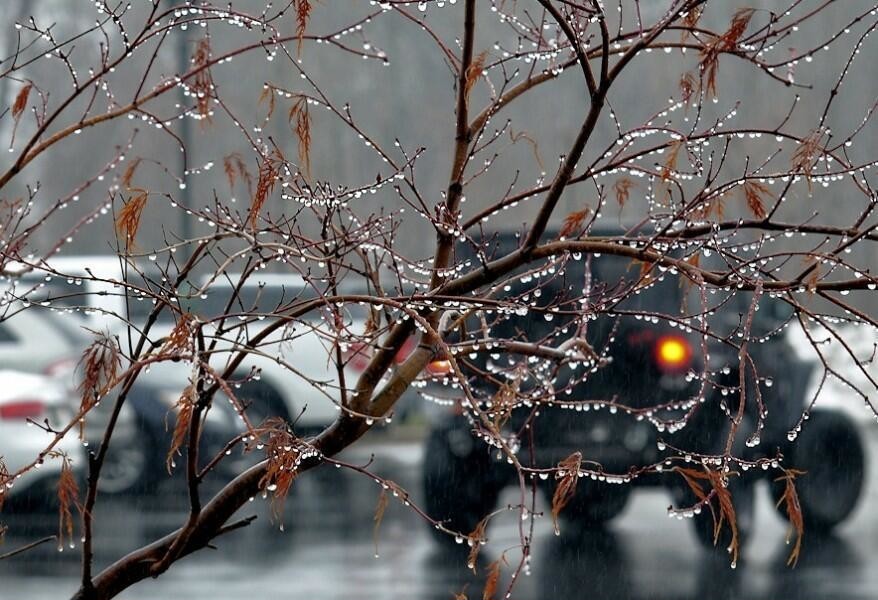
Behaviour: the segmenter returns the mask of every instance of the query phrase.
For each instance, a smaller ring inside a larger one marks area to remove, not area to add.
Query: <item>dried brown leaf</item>
[[[545,170],[543,161],[539,149],[538,143],[527,133],[523,131],[519,132],[516,132],[510,127],[509,131],[512,142],[514,144],[523,139],[531,146],[535,160],[541,170]]]
[[[134,240],[139,229],[142,214],[148,198],[148,191],[141,189],[132,189],[135,193],[122,207],[117,215],[115,224],[117,236],[122,238],[123,243],[126,250],[133,248],[135,245]]]
[[[310,176],[311,166],[310,156],[311,148],[311,117],[306,97],[300,96],[293,104],[290,109],[288,117],[290,125],[298,140],[298,153],[300,165],[304,170],[305,174]]]
[[[791,469],[786,469],[783,476],[774,481],[784,481],[785,488],[783,494],[777,503],[777,507],[783,504],[790,524],[785,542],[789,544],[794,534],[796,539],[787,561],[787,566],[796,566],[800,555],[804,532],[804,519],[794,480],[805,472]]]
[[[111,388],[116,382],[121,365],[121,353],[115,339],[106,334],[102,334],[84,350],[79,364],[83,375],[79,388],[81,394],[80,411],[84,414],[94,406],[100,398],[107,394]],[[84,439],[84,429],[85,425],[84,417],[80,422],[80,439]]]
[[[683,20],[684,28],[681,34],[681,43],[685,43],[691,34],[693,29],[696,27],[703,13],[703,6],[699,6],[691,9],[687,12]]]
[[[379,529],[383,519],[388,503],[388,497],[386,489],[382,488],[382,489],[379,495],[373,519],[373,541],[376,558],[378,555],[378,537]]]
[[[793,155],[792,160],[792,165],[795,170],[803,173],[806,179],[809,189],[811,189],[811,180],[815,163],[815,159],[823,150],[822,145],[823,133],[823,129],[816,129],[800,142]]]
[[[464,94],[468,100],[471,91],[484,72],[485,63],[488,55],[486,50],[482,50],[473,60],[467,69],[465,79],[465,83]]]
[[[142,161],[143,160],[139,157],[131,161],[126,169],[121,180],[122,186],[126,189],[131,189],[132,181],[137,169]]]
[[[679,157],[680,150],[684,145],[682,140],[674,140],[670,145],[668,156],[662,168],[661,175],[661,181],[668,182],[675,178],[674,174],[676,170]]]
[[[737,563],[740,543],[735,510],[731,493],[724,481],[725,477],[738,475],[735,473],[726,474],[706,468],[702,470],[691,468],[675,467],[674,471],[678,472],[693,492],[700,503],[709,500],[706,504],[710,511],[714,524],[714,544],[718,543],[723,526],[727,524],[731,534],[731,539],[728,547],[732,564]],[[703,482],[710,486],[711,498],[699,482]]]
[[[486,540],[486,531],[489,519],[489,516],[485,516],[468,535],[471,545],[467,561],[467,565],[475,574],[478,556],[483,544]]]
[[[702,49],[699,65],[703,80],[706,80],[706,91],[712,95],[716,95],[716,89],[719,58],[722,53],[732,51],[736,49],[741,38],[746,30],[755,11],[751,8],[743,8],[736,11],[727,30]]]
[[[59,515],[58,548],[62,550],[65,536],[72,544],[74,532],[73,508],[82,509],[79,500],[79,490],[69,457],[61,454],[62,465],[57,487],[57,496],[59,504]]]
[[[688,106],[698,86],[698,80],[694,73],[689,71],[682,75],[678,85],[681,92],[681,98],[685,105],[688,111]]]
[[[624,207],[630,196],[630,189],[636,185],[631,179],[624,177],[616,181],[613,187],[615,194],[616,200],[620,207]]]
[[[755,218],[764,220],[767,215],[764,202],[766,198],[773,198],[773,196],[766,186],[756,181],[746,180],[742,186],[746,202],[749,209]]]
[[[520,390],[521,377],[515,377],[502,383],[497,391],[491,399],[491,409],[493,424],[498,430],[503,428],[509,420],[516,405],[516,401]]]
[[[551,510],[554,529],[556,535],[560,532],[558,521],[560,513],[572,499],[575,493],[582,461],[582,454],[579,452],[575,452],[558,463],[556,475],[556,485],[552,500]]]
[[[196,404],[197,398],[197,394],[194,385],[190,384],[183,391],[175,406],[176,418],[172,439],[166,458],[166,468],[170,474],[174,466],[174,457],[182,454],[181,450],[186,442],[188,432]]]
[[[12,116],[16,121],[20,119],[26,108],[29,98],[30,93],[33,87],[33,83],[28,83],[23,86],[16,96],[12,108]]]
[[[249,218],[251,227],[256,228],[260,212],[270,194],[273,190],[276,183],[282,161],[279,155],[275,151],[275,154],[264,158],[260,165],[255,194],[253,196],[251,203]]]
[[[192,329],[195,319],[191,312],[183,312],[174,327],[168,335],[163,346],[163,350],[167,352],[173,352],[185,350],[191,345],[192,333]]]
[[[199,69],[195,75],[191,89],[196,99],[196,109],[201,119],[202,124],[209,123],[211,119],[211,99],[214,93],[214,84],[211,72],[207,66],[210,61],[211,50],[209,37],[204,37],[197,42],[195,52],[191,60],[194,69]]]
[[[296,15],[297,53],[301,53],[304,37],[310,18],[313,7],[311,0],[294,0]]]
[[[298,473],[299,464],[310,456],[315,456],[319,453],[313,446],[293,434],[285,420],[278,417],[273,417],[268,419],[258,427],[257,433],[261,436],[267,436],[265,447],[267,462],[265,473],[260,481],[260,489],[273,493],[272,504],[272,513],[277,520],[281,517],[285,500]]]
[[[274,90],[271,86],[267,84],[263,86],[263,90],[259,98],[259,103],[260,105],[267,101],[268,105],[268,111],[265,119],[270,119],[274,113],[276,105],[276,95]]]
[[[572,212],[565,217],[563,224],[559,232],[559,237],[568,237],[580,230],[588,217],[591,211],[589,207],[585,207],[583,210]]]
[[[488,566],[486,579],[482,597],[485,600],[493,600],[494,596],[496,593],[500,577],[502,564],[506,562],[504,556],[502,556],[494,561]]]
[[[14,124],[12,134],[12,144],[14,142],[18,126],[26,108],[33,85],[32,83],[28,82],[17,94],[11,110]]]

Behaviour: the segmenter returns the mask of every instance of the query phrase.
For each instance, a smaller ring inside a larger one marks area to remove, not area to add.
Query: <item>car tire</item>
[[[472,434],[470,425],[464,417],[456,417],[431,431],[426,442],[423,472],[423,488],[428,515],[449,529],[464,534],[472,532],[478,524],[495,506],[502,487],[496,472],[499,466],[491,458],[486,448]],[[447,543],[455,538],[433,526],[432,531],[439,542]]]
[[[630,485],[623,485],[600,483],[596,483],[589,480],[584,480],[579,483],[575,495],[560,513],[562,520],[577,531],[586,529],[599,528],[618,516],[624,510],[627,505],[631,490]],[[546,488],[549,503],[555,488],[554,485]]]
[[[866,466],[865,450],[857,427],[849,417],[839,412],[818,409],[811,413],[795,443],[787,448],[784,463],[787,468],[805,471],[795,481],[798,498],[802,510],[805,529],[825,534],[849,517],[856,507],[862,495]],[[775,481],[771,488],[779,513],[786,518],[784,503],[780,501],[786,485],[783,481]]]
[[[158,460],[165,455],[156,442],[156,434],[140,419],[136,428],[137,435],[113,438],[102,465],[98,485],[98,489],[101,494],[109,496],[119,496],[154,493],[158,487],[165,461]],[[98,444],[94,444],[96,452]]]

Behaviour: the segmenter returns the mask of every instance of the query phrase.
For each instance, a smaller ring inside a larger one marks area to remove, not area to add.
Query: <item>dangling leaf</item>
[[[567,237],[579,231],[582,227],[590,213],[590,207],[586,207],[579,211],[572,212],[565,217],[563,224],[559,232],[559,237]]]
[[[630,179],[626,177],[620,179],[615,182],[613,187],[615,194],[616,200],[620,207],[624,207],[630,196],[630,189],[636,184]]]
[[[305,174],[310,176],[311,164],[310,158],[311,144],[311,118],[306,97],[300,96],[294,103],[291,108],[288,116],[290,124],[298,140],[298,154],[301,167],[304,169]]]
[[[134,189],[135,194],[125,203],[119,211],[116,220],[116,228],[117,236],[121,237],[126,250],[135,247],[134,241],[140,226],[141,217],[148,198],[148,191],[141,189]]]
[[[79,502],[79,490],[69,457],[60,454],[62,462],[57,488],[57,496],[59,504],[59,519],[58,546],[59,550],[63,549],[65,536],[72,544],[74,532],[74,522],[72,508],[75,507],[81,510],[81,506]]]
[[[756,181],[746,180],[742,187],[746,202],[749,209],[755,218],[760,219],[764,219],[767,215],[764,203],[764,197],[772,198],[773,197],[768,188],[764,185]]]
[[[485,63],[488,55],[486,50],[478,54],[466,70],[464,95],[468,99],[472,89],[484,72]]]
[[[169,474],[171,473],[174,466],[174,459],[175,455],[182,455],[181,451],[186,441],[187,435],[196,404],[196,391],[194,385],[190,384],[182,392],[174,408],[176,415],[176,420],[170,447],[166,457],[166,467]]]
[[[557,464],[558,467],[556,487],[553,495],[551,509],[554,530],[556,535],[560,533],[560,529],[558,524],[558,520],[560,513],[574,497],[579,477],[579,472],[581,467],[582,457],[581,452],[575,452]]]
[[[787,566],[796,566],[800,554],[804,531],[804,519],[795,484],[795,479],[804,472],[787,468],[782,477],[776,478],[776,482],[783,481],[785,486],[784,493],[778,501],[776,506],[783,504],[789,520],[789,527],[785,543],[789,544],[794,534],[796,539],[787,561]]]

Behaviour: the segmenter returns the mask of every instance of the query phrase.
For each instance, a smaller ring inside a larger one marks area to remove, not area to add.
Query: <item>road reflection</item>
[[[397,502],[391,502],[378,533],[379,558],[375,558],[373,514],[380,488],[370,479],[329,468],[302,478],[287,503],[282,524],[271,519],[269,502],[258,497],[241,511],[241,516],[256,514],[259,518],[250,526],[217,541],[217,550],[206,550],[182,562],[162,578],[136,586],[120,597],[130,600],[164,597],[218,600],[247,597],[340,599],[345,598],[450,600],[459,592],[470,599],[481,598],[489,565],[516,542],[514,519],[502,521],[488,531],[492,541],[481,553],[474,572],[466,567],[466,547],[436,544],[417,516]],[[622,517],[608,529],[579,531],[568,526],[560,537],[553,535],[547,518],[537,523],[531,574],[522,576],[512,597],[523,600],[610,599],[755,599],[863,598],[878,590],[878,577],[863,558],[878,552],[878,535],[856,536],[856,532],[876,532],[875,516],[862,509],[846,534],[821,538],[809,532],[797,568],[790,569],[785,564],[789,548],[783,541],[783,526],[766,505],[757,517],[764,523],[748,548],[750,557],[733,570],[725,559],[700,553],[685,524],[661,517],[668,500],[656,491],[642,494]],[[170,487],[154,497],[99,504],[96,516],[96,564],[100,568],[128,552],[173,530],[185,517],[185,495]],[[36,600],[64,598],[78,586],[79,548],[60,551],[48,543],[25,554],[0,563],[0,600]],[[48,514],[5,516],[11,527],[3,551],[56,531],[58,517]],[[418,470],[417,462],[376,461],[376,471],[417,492]],[[510,548],[496,597],[501,599],[519,555]],[[865,502],[875,499],[873,490]]]

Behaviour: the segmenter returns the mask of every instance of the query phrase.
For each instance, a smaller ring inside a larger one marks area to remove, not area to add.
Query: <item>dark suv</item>
[[[595,365],[553,374],[554,397],[519,403],[506,420],[503,431],[521,441],[520,460],[523,465],[548,468],[579,450],[586,466],[598,464],[605,474],[626,475],[671,455],[667,446],[707,454],[722,454],[740,396],[737,351],[727,343],[708,341],[706,370],[701,335],[690,331],[695,320],[671,322],[660,315],[681,316],[687,304],[690,314],[699,312],[701,292],[675,275],[654,269],[652,285],[639,293],[625,293],[643,276],[640,265],[619,256],[573,257],[553,273],[518,276],[494,298],[536,303],[526,316],[504,315],[489,323],[492,338],[557,344],[572,336],[573,315],[582,310],[579,298],[606,303],[606,297],[624,298],[587,323],[584,335],[597,356]],[[762,431],[756,431],[755,379],[748,369],[746,413],[735,439],[733,454],[749,459],[784,454],[784,465],[808,472],[796,482],[807,527],[827,531],[850,515],[860,497],[865,459],[858,430],[844,414],[814,409],[794,444],[788,436],[805,409],[807,385],[814,366],[797,358],[778,329],[793,316],[785,303],[763,294],[750,327],[750,336],[764,341],[748,345],[757,368],[762,405],[767,413]],[[431,429],[426,447],[423,481],[428,512],[454,530],[467,534],[494,506],[503,487],[517,481],[511,468],[474,435],[480,427],[465,410],[445,418]],[[610,520],[622,511],[634,485],[668,485],[678,507],[689,507],[697,502],[679,474],[640,474],[628,483],[583,480],[561,516],[581,525],[596,525]],[[501,387],[525,358],[495,353],[470,359],[470,383],[489,414]],[[710,332],[737,342],[752,301],[752,293],[708,294]],[[754,485],[759,478],[776,479],[778,471],[753,469],[729,480],[742,540],[752,526]],[[458,247],[457,260],[478,268],[483,260],[508,253],[521,243],[517,233],[496,233],[489,237],[481,260],[469,247]],[[693,517],[697,536],[705,545],[714,546],[713,523],[709,510]],[[691,409],[692,415],[681,430],[656,427],[656,420],[672,421]],[[551,477],[539,481],[550,499],[557,481]],[[528,396],[527,378],[518,382],[518,394]],[[771,491],[779,498],[784,485],[773,482]],[[561,309],[547,317],[539,309],[553,306]]]

